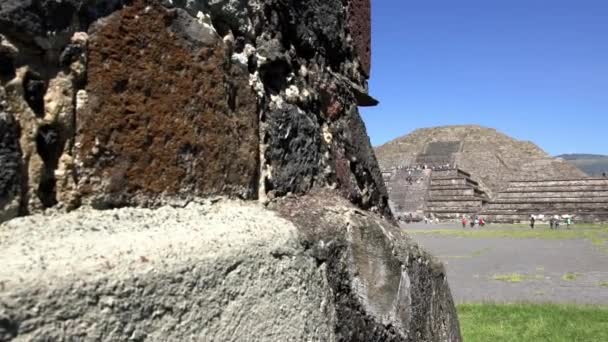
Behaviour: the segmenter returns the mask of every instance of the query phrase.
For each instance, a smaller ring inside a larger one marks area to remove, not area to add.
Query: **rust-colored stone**
[[[352,0],[349,9],[349,29],[353,38],[356,49],[361,63],[361,67],[369,78],[371,67],[371,5],[370,0]]]
[[[176,11],[169,11],[157,5],[145,7],[141,0],[133,6],[124,8],[92,28],[90,34],[87,92],[88,104],[85,109],[79,111],[77,155],[82,164],[80,188],[84,196],[102,194],[106,205],[131,204],[135,202],[153,200],[161,195],[199,196],[221,194],[252,198],[256,193],[259,154],[257,101],[248,83],[248,72],[236,66],[231,66],[220,38],[214,44],[184,41],[189,38],[171,31],[176,20],[182,20]]]

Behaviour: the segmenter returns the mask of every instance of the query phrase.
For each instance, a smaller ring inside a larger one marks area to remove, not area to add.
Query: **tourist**
[[[476,216],[474,220],[474,226],[478,226],[479,224],[479,220]]]
[[[567,230],[568,229],[570,229],[570,225],[572,224],[571,218],[569,215],[566,219]]]
[[[549,222],[550,224],[550,229],[554,229],[554,222],[555,222],[553,218],[554,217],[551,217]]]
[[[532,214],[530,217],[530,225],[531,229],[534,229],[535,223],[535,218]]]
[[[473,217],[468,218],[470,219],[470,227],[473,228],[475,227],[475,222],[473,218]]]
[[[466,228],[467,222],[466,216],[463,215],[462,218],[461,223],[462,221],[462,227],[465,228]]]
[[[484,227],[485,226],[485,222],[483,218],[481,216],[479,219],[479,225],[480,227]]]
[[[555,229],[558,229],[560,224],[560,219],[558,216],[555,220]]]

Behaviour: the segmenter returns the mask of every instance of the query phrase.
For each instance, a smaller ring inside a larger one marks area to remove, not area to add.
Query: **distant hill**
[[[588,154],[564,154],[556,157],[565,160],[573,164],[590,176],[601,176],[604,172],[608,173],[608,156],[604,155]]]
[[[450,165],[455,166],[469,173],[481,184],[483,189],[489,194],[499,191],[511,180],[546,180],[582,178],[587,175],[572,164],[565,160],[552,157],[532,142],[516,140],[494,129],[472,125],[465,126],[448,126],[420,129],[375,148],[377,159],[382,169],[386,170],[396,167],[421,165],[436,166]]]

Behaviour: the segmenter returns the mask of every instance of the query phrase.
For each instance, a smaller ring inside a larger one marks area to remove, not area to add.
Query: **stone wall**
[[[108,208],[130,205],[151,206],[187,201],[198,196],[228,195],[235,198],[268,200],[291,193],[304,194],[313,188],[332,187],[358,205],[390,216],[384,185],[357,106],[377,103],[367,93],[370,58],[370,1],[349,2],[308,0],[294,3],[278,1],[154,1],[138,0],[123,8],[123,1],[30,1],[5,1],[0,10],[0,58],[3,62],[0,94],[3,138],[0,159],[6,162],[0,182],[0,217],[8,218],[54,207],[72,209],[82,204]]]
[[[377,104],[367,91],[370,59],[370,1],[212,0],[98,0],[9,0],[0,2],[0,162],[0,220],[10,220],[0,226],[0,282],[0,340],[57,340],[90,339],[106,341],[176,340],[353,341],[461,341],[458,321],[443,265],[409,239],[394,222],[382,177],[357,106]]]

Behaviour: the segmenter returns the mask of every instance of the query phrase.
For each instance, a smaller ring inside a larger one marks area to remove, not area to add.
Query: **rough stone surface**
[[[179,195],[183,197],[201,196],[222,193],[252,199],[256,193],[259,154],[257,100],[250,87],[247,70],[230,64],[226,57],[226,48],[215,31],[206,31],[203,25],[179,10],[170,12],[158,6],[128,7],[105,19],[90,30],[87,94],[88,106],[78,114],[77,154],[82,166],[80,170],[80,188],[84,197],[92,196],[93,205],[108,206],[119,206],[127,204],[141,204],[143,197],[153,202],[156,196]]]
[[[369,76],[371,68],[371,0],[355,0],[350,3],[349,9],[350,13],[349,26],[359,58],[360,58],[363,71]]]
[[[314,175],[320,174],[321,146],[320,129],[316,118],[292,105],[285,105],[285,108],[278,108],[267,113],[267,124],[268,143],[271,147],[266,150],[265,158],[273,171],[266,187],[267,191],[272,191],[277,195],[284,195],[288,193],[304,193],[314,186]]]
[[[386,195],[366,132],[355,106],[377,104],[367,93],[368,64],[364,50],[369,52],[369,1],[253,1],[231,0],[167,1],[137,0],[129,3],[117,0],[94,1],[72,0],[61,1],[2,1],[0,17],[2,84],[6,89],[9,114],[17,119],[21,134],[23,191],[20,212],[31,213],[54,207],[72,209],[84,203],[106,208],[128,205],[153,206],[177,200],[182,201],[198,196],[225,195],[264,201],[290,193],[303,194],[314,188],[341,187],[341,192],[363,207],[389,215]]]
[[[86,60],[85,54],[86,34],[67,32],[53,36],[48,32],[41,36],[31,36],[39,31],[32,18],[39,16],[46,3],[34,5],[27,1],[20,4],[9,2],[2,7],[0,26],[0,57],[10,64],[0,77],[0,87],[3,93],[3,111],[14,118],[18,127],[18,141],[21,151],[20,165],[21,195],[19,212],[23,214],[59,204],[74,208],[75,179],[71,150],[74,142],[75,98],[77,85],[83,83]],[[12,17],[16,22],[12,24],[23,29],[17,34],[11,30],[6,21]],[[32,11],[31,16],[25,15],[26,11]]]
[[[354,105],[339,119],[329,124],[329,130],[331,134],[331,153],[334,164],[333,168],[336,170],[337,183],[346,197],[363,208],[381,212],[387,216],[391,216],[386,188],[365,128],[364,124]]]
[[[0,271],[0,339],[35,340],[76,338],[120,341],[132,339],[225,341],[248,340],[273,341],[460,341],[456,315],[442,265],[418,247],[395,226],[375,215],[364,212],[332,193],[324,192],[302,197],[288,197],[274,203],[269,210],[258,204],[232,201],[192,204],[180,209],[164,207],[157,210],[124,208],[105,211],[79,210],[66,214],[37,215],[13,220],[0,226],[0,260],[4,266]]]
[[[2,111],[0,106],[0,197],[0,222],[9,219],[18,215],[20,206],[21,181],[21,173],[20,166],[21,155],[20,148],[18,144],[18,135],[17,126],[14,119],[8,114]]]
[[[461,341],[458,324],[443,266],[405,237],[393,222],[385,186],[357,106],[378,103],[367,94],[369,70],[369,2],[345,0],[191,0],[63,0],[0,1],[0,85],[2,108],[0,158],[17,158],[17,176],[2,168],[2,189],[20,189],[3,197],[19,203],[19,213],[33,216],[13,219],[0,227],[0,340],[57,340],[348,341]],[[2,201],[0,220],[15,215]]]
[[[357,209],[344,200],[326,191],[301,198],[285,198],[271,207],[296,225],[315,257],[327,264],[329,283],[334,292],[336,312],[336,332],[338,340],[349,341],[459,341],[460,337],[457,316],[442,264],[420,248],[396,226],[391,223]]]
[[[77,210],[66,215],[33,216],[14,220],[0,227],[0,259],[3,265],[0,271],[0,340],[28,341],[32,340],[169,341],[193,340],[198,341],[334,341],[335,312],[332,293],[327,278],[327,266],[316,261],[299,242],[297,230],[294,225],[258,205],[233,202],[214,205],[191,205],[184,209],[165,207],[155,211],[147,209],[126,209],[106,211]]]

